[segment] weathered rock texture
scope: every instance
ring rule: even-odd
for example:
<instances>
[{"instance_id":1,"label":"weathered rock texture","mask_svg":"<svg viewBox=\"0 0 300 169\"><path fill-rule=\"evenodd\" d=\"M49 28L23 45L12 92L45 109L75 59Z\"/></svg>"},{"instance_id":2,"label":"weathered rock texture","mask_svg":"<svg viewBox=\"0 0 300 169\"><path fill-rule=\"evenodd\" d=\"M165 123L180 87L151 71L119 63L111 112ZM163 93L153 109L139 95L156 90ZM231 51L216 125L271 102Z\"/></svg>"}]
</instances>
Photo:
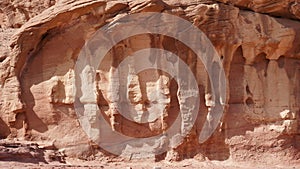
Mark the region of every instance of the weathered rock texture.
<instances>
[{"instance_id":1,"label":"weathered rock texture","mask_svg":"<svg viewBox=\"0 0 300 169\"><path fill-rule=\"evenodd\" d=\"M14 1L7 0L3 0L0 5L1 9L0 10L0 27L5 28L11 27L15 28L19 28L21 26L31 18L39 14L44 10L52 6L56 3L56 0L49 0L41 1L37 0L29 1L18 0Z\"/></svg>"},{"instance_id":2,"label":"weathered rock texture","mask_svg":"<svg viewBox=\"0 0 300 169\"><path fill-rule=\"evenodd\" d=\"M254 160L273 163L281 163L293 160L300 162L300 25L299 19L300 15L298 1L285 0L271 1L239 1L171 0L121 1L82 0L76 1L67 0L63 1L0 1L0 36L1 40L0 53L0 138L17 138L21 140L42 141L51 141L57 149L63 150L67 156L86 158L98 152L81 128L74 110L74 66L80 50L84 44L99 27L118 18L132 13L149 12L165 12L185 18L201 29L213 43L223 62L227 81L227 97L226 110L219 127L208 141L200 145L197 140L210 105L205 105L205 95L210 93L203 64L197 62L196 56L183 44L169 37L157 36L145 34L130 38L113 48L101 65L97 81L98 105L114 129L127 135L139 137L148 137L164 131L173 121L179 110L179 103L176 94L178 87L165 72L149 70L136 75L131 75L127 85L131 103L135 105L136 110L142 111L144 105L151 107L145 97L159 88L163 91L161 97L149 101L163 100L164 112L156 112L164 117L159 120L153 121L146 125L131 122L121 117L114 109L110 94L113 81L112 69L124 59L128 50L134 51L151 47L162 48L178 54L191 68L198 80L201 104L196 124L183 144L159 158L174 160L186 158L208 158L214 160ZM136 116L137 121L142 119Z\"/></svg>"}]
</instances>

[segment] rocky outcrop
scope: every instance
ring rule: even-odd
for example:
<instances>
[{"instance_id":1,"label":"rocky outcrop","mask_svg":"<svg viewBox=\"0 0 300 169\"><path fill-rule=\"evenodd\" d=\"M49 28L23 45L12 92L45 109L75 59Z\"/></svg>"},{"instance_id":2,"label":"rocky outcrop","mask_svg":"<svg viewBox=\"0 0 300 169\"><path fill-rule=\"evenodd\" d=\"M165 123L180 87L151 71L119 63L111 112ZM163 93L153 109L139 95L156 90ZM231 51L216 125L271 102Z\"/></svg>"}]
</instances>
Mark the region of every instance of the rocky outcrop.
<instances>
[{"instance_id":1,"label":"rocky outcrop","mask_svg":"<svg viewBox=\"0 0 300 169\"><path fill-rule=\"evenodd\" d=\"M56 151L53 145L40 145L36 143L31 142L17 141L1 140L0 145L0 160L3 161L11 161L11 160L15 161L24 162L37 163L42 162L46 163L50 162L57 161L61 163L65 163L64 155L60 152Z\"/></svg>"},{"instance_id":2,"label":"rocky outcrop","mask_svg":"<svg viewBox=\"0 0 300 169\"><path fill-rule=\"evenodd\" d=\"M81 127L74 109L74 102L80 98L90 110L98 109L87 104L94 102L98 104L104 118L110 123L113 130L135 137L148 137L162 133L174 122L183 102L177 93L179 87L169 74L162 71L149 70L134 74L134 64L129 62L132 67L126 69L129 73L122 78L114 74L115 69L128 55L145 48L161 48L177 54L190 68L197 79L200 97L200 107L198 116L192 130L181 144L166 154L155 158L164 158L169 160L198 157L206 157L213 160L225 160L230 158L236 160L250 159L265 162L273 158L282 160L276 162L299 160L300 104L300 31L299 14L296 1L231 1L162 1L158 0L136 1L125 1L79 0L81 1L35 2L43 7L31 10L32 6L21 1L6 5L17 10L6 8L0 12L1 27L6 28L22 28L16 29L3 29L0 35L0 39L8 39L7 35L14 34L9 45L7 41L1 48L0 63L0 137L5 138L17 138L21 140L41 141L42 140L51 141L56 148L64 151L67 156L84 158L100 151L94 151L95 147ZM206 34L216 49L222 61L227 81L227 98L226 107L222 121L211 138L203 144L198 144L198 138L204 123L209 117L211 92L204 66L187 46L171 37L146 34L134 36L118 43L105 57L98 70L86 69L87 73L95 71L98 76L84 80L97 93L93 99L84 97L76 98L74 94L75 78L74 67L80 51L88 39L102 26L126 15L143 12L162 12L177 15L191 22ZM138 114L132 114L133 122L123 117L115 107L120 98L116 90L121 87L128 89L128 99ZM152 108L158 114L146 118L142 115ZM98 124L96 120L93 125L84 127L96 130ZM18 20L23 14L27 17ZM92 121L97 115L89 117ZM160 104L158 109L154 104ZM156 121L154 117L161 117ZM282 16L282 18L272 16Z\"/></svg>"},{"instance_id":3,"label":"rocky outcrop","mask_svg":"<svg viewBox=\"0 0 300 169\"><path fill-rule=\"evenodd\" d=\"M243 8L255 11L256 12L268 14L278 17L283 17L300 20L300 16L299 14L300 5L298 0L287 0L283 1L277 0L266 1L262 0L255 0L251 1L247 0L240 0L236 1L232 0L217 0L220 2L227 3L225 4L230 4Z\"/></svg>"},{"instance_id":4,"label":"rocky outcrop","mask_svg":"<svg viewBox=\"0 0 300 169\"><path fill-rule=\"evenodd\" d=\"M36 0L30 1L16 0L18 1L3 0L0 5L0 19L1 25L0 23L0 28L19 28L31 18L39 14L46 9L52 6L56 3L56 0L50 0L40 1Z\"/></svg>"}]
</instances>

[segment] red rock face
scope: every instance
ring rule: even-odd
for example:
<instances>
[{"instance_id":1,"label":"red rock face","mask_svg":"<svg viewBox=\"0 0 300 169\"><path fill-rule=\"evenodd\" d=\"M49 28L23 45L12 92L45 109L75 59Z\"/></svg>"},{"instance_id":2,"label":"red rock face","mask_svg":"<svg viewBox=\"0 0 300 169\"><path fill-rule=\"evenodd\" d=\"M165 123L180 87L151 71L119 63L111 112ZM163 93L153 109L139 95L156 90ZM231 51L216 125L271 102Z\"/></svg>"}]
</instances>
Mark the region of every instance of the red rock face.
<instances>
[{"instance_id":1,"label":"red rock face","mask_svg":"<svg viewBox=\"0 0 300 169\"><path fill-rule=\"evenodd\" d=\"M43 1L27 3L23 2L1 2L0 6L9 6L4 10L0 10L0 38L3 43L0 48L0 138L50 142L69 157L86 158L103 153L102 149L96 146L86 134L80 124L74 108L74 102L78 99L75 95L75 75L74 68L80 52L84 45L100 27L132 13L153 12L169 13L188 20L204 32L214 46L222 61L225 73L227 96L225 110L221 121L213 135L201 145L198 140L203 124L210 116L209 109L213 104L210 96L212 91L204 65L190 49L181 42L171 37L146 34L134 36L120 42L108 52L96 72L95 83L89 83L95 92L95 101L101 110L101 114L114 130L128 136L139 137L149 137L164 132L172 125L180 111L181 101L178 97L178 84L166 71L148 70L135 74L127 73L119 83L127 87L129 99L137 113L132 115L134 122L122 117L114 108L114 98L117 98L114 88L116 83L113 71L126 57L139 50L149 48L160 48L176 54L188 65L196 78L198 84L200 99L200 106L195 125L181 144L160 156L152 157L157 159L178 160L188 158L218 160L232 159L238 161L250 160L267 163L283 163L291 161L299 162L300 154L300 122L299 118L300 108L300 29L298 5L296 1L282 1L270 4L266 1L166 1L96 1L83 0L79 1ZM97 134L99 124L95 122L91 127ZM140 115L148 111L155 113L145 118ZM146 119L147 123L138 123ZM158 108L152 103L159 104ZM161 94L152 96L156 92Z\"/></svg>"},{"instance_id":2,"label":"red rock face","mask_svg":"<svg viewBox=\"0 0 300 169\"><path fill-rule=\"evenodd\" d=\"M3 0L0 5L1 8L0 13L0 20L1 22L0 27L3 28L11 28L9 27L15 28L19 28L31 18L39 14L46 9L52 6L56 3L56 0L50 0L40 1L36 0L30 1L25 1L19 0L15 1Z\"/></svg>"}]
</instances>

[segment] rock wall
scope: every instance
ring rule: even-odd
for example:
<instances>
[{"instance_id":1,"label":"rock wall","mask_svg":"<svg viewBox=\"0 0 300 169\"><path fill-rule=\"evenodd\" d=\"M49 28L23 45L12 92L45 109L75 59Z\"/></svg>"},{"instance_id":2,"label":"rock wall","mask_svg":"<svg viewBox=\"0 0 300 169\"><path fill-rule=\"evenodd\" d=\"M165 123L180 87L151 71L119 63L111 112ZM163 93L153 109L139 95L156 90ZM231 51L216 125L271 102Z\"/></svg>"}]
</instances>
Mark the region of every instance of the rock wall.
<instances>
[{"instance_id":1,"label":"rock wall","mask_svg":"<svg viewBox=\"0 0 300 169\"><path fill-rule=\"evenodd\" d=\"M300 40L299 1L213 1L191 0L187 1L173 0L119 1L83 0L77 1L67 0L63 1L14 1L0 2L1 39L0 54L0 138L50 142L58 149L63 150L66 155L71 157L86 158L99 153L105 153L94 145L83 131L74 110L75 97L74 92L74 67L80 51L84 44L100 27L121 17L132 13L153 12L164 12L179 16L191 22L204 32L214 45L223 63L227 81L227 97L226 108L222 121L211 138L203 144L198 144L198 137L209 112L208 98L210 85L203 65L187 47L173 38L146 34L133 37L121 42L110 51L102 62L96 77L97 85L97 101L102 113L114 129L124 134L139 137L147 137L163 132L171 125L179 111L180 105L176 93L178 86L165 72L150 70L142 72L137 75L127 75L132 80L127 83L130 101L138 111L144 106L155 109L145 98L158 89L163 91L159 98L153 98L152 102L159 100L164 110L155 111L164 118L144 124L133 123L121 117L114 111L110 94L114 81L112 77L112 68L119 64L126 56L128 49L132 52L151 47L165 49L178 54L190 67L197 79L201 101L199 115L192 130L182 144L165 154L155 158L174 160L189 158L220 160L232 159L237 160L254 160L269 163L299 160L300 154ZM142 119L136 115L137 122Z\"/></svg>"}]
</instances>

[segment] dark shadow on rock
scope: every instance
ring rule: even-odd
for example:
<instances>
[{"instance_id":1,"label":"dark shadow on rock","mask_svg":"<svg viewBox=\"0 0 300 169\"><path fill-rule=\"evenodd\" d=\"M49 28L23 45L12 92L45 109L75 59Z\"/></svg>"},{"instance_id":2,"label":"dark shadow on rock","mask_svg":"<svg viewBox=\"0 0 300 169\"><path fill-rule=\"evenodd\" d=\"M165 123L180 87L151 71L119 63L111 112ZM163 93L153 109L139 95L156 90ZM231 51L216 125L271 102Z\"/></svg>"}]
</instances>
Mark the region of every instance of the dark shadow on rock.
<instances>
[{"instance_id":1,"label":"dark shadow on rock","mask_svg":"<svg viewBox=\"0 0 300 169\"><path fill-rule=\"evenodd\" d=\"M0 118L0 139L4 139L5 138L10 134L10 130L7 124Z\"/></svg>"},{"instance_id":2,"label":"dark shadow on rock","mask_svg":"<svg viewBox=\"0 0 300 169\"><path fill-rule=\"evenodd\" d=\"M36 144L31 144L13 143L3 141L1 142L0 143L0 161L15 161L25 163L30 163L39 164L40 162L47 163L47 162L45 159L45 155L43 150L38 148L38 145Z\"/></svg>"}]
</instances>

